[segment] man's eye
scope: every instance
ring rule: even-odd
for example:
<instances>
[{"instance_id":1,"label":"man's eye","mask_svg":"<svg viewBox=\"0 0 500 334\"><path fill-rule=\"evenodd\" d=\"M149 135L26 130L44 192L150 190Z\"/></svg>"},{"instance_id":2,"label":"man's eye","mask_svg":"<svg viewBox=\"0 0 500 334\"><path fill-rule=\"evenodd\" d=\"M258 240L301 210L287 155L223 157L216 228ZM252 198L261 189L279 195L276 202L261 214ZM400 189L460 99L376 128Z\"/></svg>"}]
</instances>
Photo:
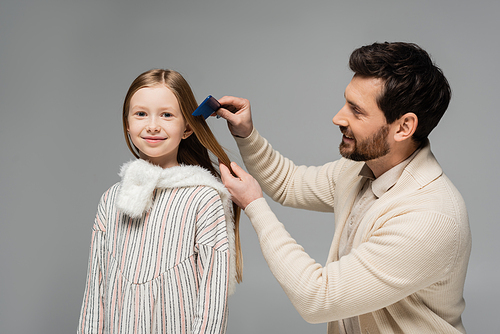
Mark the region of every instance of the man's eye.
<instances>
[{"instance_id":1,"label":"man's eye","mask_svg":"<svg viewBox=\"0 0 500 334\"><path fill-rule=\"evenodd\" d=\"M351 110L354 115L359 115L363 113L359 110L359 109L355 107L351 107Z\"/></svg>"}]
</instances>

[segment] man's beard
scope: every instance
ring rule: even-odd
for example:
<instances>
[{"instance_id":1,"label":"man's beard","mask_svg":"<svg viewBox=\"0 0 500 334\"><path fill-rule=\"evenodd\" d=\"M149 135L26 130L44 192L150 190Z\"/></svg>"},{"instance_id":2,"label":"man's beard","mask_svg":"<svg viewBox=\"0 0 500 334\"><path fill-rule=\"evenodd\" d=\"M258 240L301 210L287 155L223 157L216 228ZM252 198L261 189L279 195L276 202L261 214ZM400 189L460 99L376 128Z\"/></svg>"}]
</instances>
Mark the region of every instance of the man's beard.
<instances>
[{"instance_id":1,"label":"man's beard","mask_svg":"<svg viewBox=\"0 0 500 334\"><path fill-rule=\"evenodd\" d=\"M340 154L345 158L356 161L367 161L379 158L389 153L390 149L387 139L389 131L389 125L384 125L373 135L371 137L358 142L355 138L354 143L354 149L349 149L350 145L345 143L342 141L339 147ZM352 133L347 131L347 127L340 126L341 132L349 137L353 137Z\"/></svg>"}]
</instances>

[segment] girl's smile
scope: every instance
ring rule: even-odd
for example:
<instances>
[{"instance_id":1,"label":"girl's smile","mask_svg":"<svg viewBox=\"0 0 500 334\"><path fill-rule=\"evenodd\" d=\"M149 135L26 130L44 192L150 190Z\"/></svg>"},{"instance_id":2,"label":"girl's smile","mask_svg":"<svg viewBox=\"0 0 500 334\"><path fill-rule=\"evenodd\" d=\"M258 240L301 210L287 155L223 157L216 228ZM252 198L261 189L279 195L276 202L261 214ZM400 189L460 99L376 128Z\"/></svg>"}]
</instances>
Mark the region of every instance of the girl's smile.
<instances>
[{"instance_id":1,"label":"girl's smile","mask_svg":"<svg viewBox=\"0 0 500 334\"><path fill-rule=\"evenodd\" d=\"M168 138L159 137L155 137L149 136L147 137L143 137L143 139L149 143L153 144L156 143L160 143Z\"/></svg>"}]
</instances>

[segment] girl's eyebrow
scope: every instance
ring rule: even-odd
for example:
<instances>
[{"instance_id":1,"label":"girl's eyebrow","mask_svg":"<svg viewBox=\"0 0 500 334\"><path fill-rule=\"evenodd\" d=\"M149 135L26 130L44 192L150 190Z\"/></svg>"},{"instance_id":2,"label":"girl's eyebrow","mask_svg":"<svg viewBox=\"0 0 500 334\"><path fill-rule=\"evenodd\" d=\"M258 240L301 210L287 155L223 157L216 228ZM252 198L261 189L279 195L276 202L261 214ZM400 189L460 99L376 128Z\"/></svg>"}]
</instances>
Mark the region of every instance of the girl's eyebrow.
<instances>
[{"instance_id":1,"label":"girl's eyebrow","mask_svg":"<svg viewBox=\"0 0 500 334\"><path fill-rule=\"evenodd\" d=\"M148 107L141 105L131 105L130 109L149 109ZM175 109L171 106L166 106L161 108L160 108L157 110L164 111L171 111Z\"/></svg>"},{"instance_id":2,"label":"girl's eyebrow","mask_svg":"<svg viewBox=\"0 0 500 334\"><path fill-rule=\"evenodd\" d=\"M130 108L132 109L136 108L134 109L147 109L147 108L141 105L131 105Z\"/></svg>"}]
</instances>

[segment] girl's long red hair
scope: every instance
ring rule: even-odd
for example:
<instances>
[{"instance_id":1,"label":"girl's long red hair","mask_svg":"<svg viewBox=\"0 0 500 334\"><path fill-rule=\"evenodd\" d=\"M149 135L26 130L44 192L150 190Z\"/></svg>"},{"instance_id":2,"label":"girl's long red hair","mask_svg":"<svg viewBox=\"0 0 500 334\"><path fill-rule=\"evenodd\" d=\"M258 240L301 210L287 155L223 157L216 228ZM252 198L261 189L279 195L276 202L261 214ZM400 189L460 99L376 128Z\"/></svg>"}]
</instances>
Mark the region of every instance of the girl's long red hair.
<instances>
[{"instance_id":1,"label":"girl's long red hair","mask_svg":"<svg viewBox=\"0 0 500 334\"><path fill-rule=\"evenodd\" d=\"M192 112L196 109L198 105L190 86L181 74L172 70L154 69L143 73L136 78L131 85L125 97L122 116L123 127L126 143L132 153L135 157L139 158L138 150L133 144L130 139L127 131L128 125L128 116L131 97L141 88L164 85L173 92L177 99L183 116L193 131L193 134L187 138L182 140L178 150L177 159L180 164L200 166L208 170L216 177L220 179L220 173L218 169L218 159L232 171L229 158L211 131L205 120L202 116L193 116ZM233 201L233 211L235 231L235 241L236 277L238 282L242 282L242 271L243 265L240 239L239 234L239 223L241 210ZM209 152L216 156L212 162Z\"/></svg>"}]
</instances>

